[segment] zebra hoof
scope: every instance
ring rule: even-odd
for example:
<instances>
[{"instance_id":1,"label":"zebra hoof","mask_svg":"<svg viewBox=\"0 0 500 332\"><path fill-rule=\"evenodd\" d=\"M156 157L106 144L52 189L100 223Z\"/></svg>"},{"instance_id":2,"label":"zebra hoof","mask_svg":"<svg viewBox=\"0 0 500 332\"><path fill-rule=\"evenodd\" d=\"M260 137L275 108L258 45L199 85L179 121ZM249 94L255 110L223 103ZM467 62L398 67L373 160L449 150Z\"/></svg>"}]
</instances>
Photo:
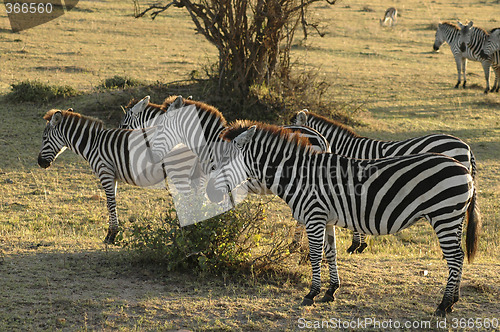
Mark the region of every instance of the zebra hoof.
<instances>
[{"instance_id":1,"label":"zebra hoof","mask_svg":"<svg viewBox=\"0 0 500 332\"><path fill-rule=\"evenodd\" d=\"M352 254L353 254L360 245L359 243L352 243L350 247L347 249L347 253Z\"/></svg>"},{"instance_id":2,"label":"zebra hoof","mask_svg":"<svg viewBox=\"0 0 500 332\"><path fill-rule=\"evenodd\" d=\"M322 299L321 298L321 302L325 303L334 301L335 299L335 297L327 293L326 293Z\"/></svg>"},{"instance_id":3,"label":"zebra hoof","mask_svg":"<svg viewBox=\"0 0 500 332\"><path fill-rule=\"evenodd\" d=\"M434 316L445 318L446 316L446 311L439 308L437 308L434 314Z\"/></svg>"},{"instance_id":4,"label":"zebra hoof","mask_svg":"<svg viewBox=\"0 0 500 332\"><path fill-rule=\"evenodd\" d=\"M304 301L300 304L303 306L310 306L314 304L314 300L306 297L302 300Z\"/></svg>"},{"instance_id":5,"label":"zebra hoof","mask_svg":"<svg viewBox=\"0 0 500 332\"><path fill-rule=\"evenodd\" d=\"M365 243L361 243L361 244L356 250L357 253L362 253L364 250L365 249L367 248L367 244Z\"/></svg>"},{"instance_id":6,"label":"zebra hoof","mask_svg":"<svg viewBox=\"0 0 500 332\"><path fill-rule=\"evenodd\" d=\"M105 244L114 244L115 242L116 235L118 234L118 230L114 230L108 229L108 232L103 242Z\"/></svg>"}]
</instances>

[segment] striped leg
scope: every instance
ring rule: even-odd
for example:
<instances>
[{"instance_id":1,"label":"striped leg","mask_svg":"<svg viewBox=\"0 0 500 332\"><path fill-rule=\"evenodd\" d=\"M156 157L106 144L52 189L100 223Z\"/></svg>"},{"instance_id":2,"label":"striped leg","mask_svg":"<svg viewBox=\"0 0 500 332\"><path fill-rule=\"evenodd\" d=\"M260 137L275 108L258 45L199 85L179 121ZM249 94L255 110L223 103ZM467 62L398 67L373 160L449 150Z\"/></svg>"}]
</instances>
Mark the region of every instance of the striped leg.
<instances>
[{"instance_id":1,"label":"striped leg","mask_svg":"<svg viewBox=\"0 0 500 332\"><path fill-rule=\"evenodd\" d=\"M327 224L326 227L324 245L324 251L329 267L330 281L330 285L324 296L320 302L329 302L335 299L334 295L335 291L339 288L340 284L339 277L338 278L337 259L336 245L335 234L335 227L331 224Z\"/></svg>"},{"instance_id":2,"label":"striped leg","mask_svg":"<svg viewBox=\"0 0 500 332\"><path fill-rule=\"evenodd\" d=\"M361 233L355 232L353 232L352 244L351 245L347 250L348 253L351 254L355 252L360 253L364 252L363 251L367 246L366 239L366 235Z\"/></svg>"},{"instance_id":3,"label":"striped leg","mask_svg":"<svg viewBox=\"0 0 500 332\"><path fill-rule=\"evenodd\" d=\"M464 257L464 253L461 247L461 225L456 232L450 230L449 228L440 230L441 231L436 230L440 245L449 268L449 275L442 302L439 305L435 312L435 316L445 317L447 313L451 313L453 304L459 300L459 291Z\"/></svg>"},{"instance_id":4,"label":"striped leg","mask_svg":"<svg viewBox=\"0 0 500 332\"><path fill-rule=\"evenodd\" d=\"M312 305L314 302L314 297L320 293L321 285L321 262L323 251L323 246L325 230L325 221L313 221L309 220L311 221L306 222L306 232L308 237L309 247L309 254L312 270L312 280L311 289L309 293L305 296L303 300L302 305Z\"/></svg>"},{"instance_id":5,"label":"striped leg","mask_svg":"<svg viewBox=\"0 0 500 332\"><path fill-rule=\"evenodd\" d=\"M116 182L114 175L109 174L106 170L101 170L99 176L100 179L107 198L107 206L109 214L109 226L107 234L104 243L109 244L113 244L118 233L118 226L119 224L116 211L116 191L117 187Z\"/></svg>"}]
</instances>

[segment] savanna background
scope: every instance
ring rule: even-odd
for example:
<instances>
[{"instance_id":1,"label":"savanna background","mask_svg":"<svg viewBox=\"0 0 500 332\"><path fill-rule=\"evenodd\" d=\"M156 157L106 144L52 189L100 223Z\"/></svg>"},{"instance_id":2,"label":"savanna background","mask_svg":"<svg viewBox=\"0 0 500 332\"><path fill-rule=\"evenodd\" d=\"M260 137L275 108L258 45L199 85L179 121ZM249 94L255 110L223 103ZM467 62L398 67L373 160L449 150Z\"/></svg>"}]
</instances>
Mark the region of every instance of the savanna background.
<instances>
[{"instance_id":1,"label":"savanna background","mask_svg":"<svg viewBox=\"0 0 500 332\"><path fill-rule=\"evenodd\" d=\"M118 185L118 213L124 230L117 246L103 245L108 217L103 190L86 162L69 151L61 155L51 168L42 171L36 163L45 122L41 117L51 108L68 109L100 118L110 127L116 126L128 100L150 94L155 103L172 94L192 95L195 100L209 101L229 119L245 117L236 110L224 111L225 100L211 100L203 78L210 65L218 60L216 49L196 32L185 10L172 7L153 21L147 18L135 19L133 1L80 1L74 9L52 22L18 33L12 33L4 8L0 9L0 274L0 330L263 330L299 330L299 317L311 321L338 319L345 321L372 318L382 321L430 321L434 330L439 320L431 315L441 299L448 272L434 232L424 221L394 236L368 237L369 247L361 254L347 255L351 232L339 228L337 232L338 261L341 286L333 303L304 307L298 305L310 287L311 275L304 242L287 206L272 197L252 197L233 215L237 218L257 211L264 240L255 233L251 240L256 251L273 245L274 237L293 238L299 250L285 250L259 270L235 268L207 269L192 264L176 269L150 248L140 247L140 234L161 230L172 211L168 192ZM443 45L439 53L431 52L438 21L473 20L475 25L490 29L499 26L500 1L373 1L343 0L332 6L320 2L309 8L324 37L311 32L305 42L298 33L292 48L293 68L302 73L312 72L329 86L322 96L333 108L320 110L324 114L340 113L350 118L359 134L380 139L397 140L437 132L458 136L472 146L478 165L477 183L483 227L478 254L473 264L464 264L461 299L446 322L451 329L452 319L500 319L500 94L483 94L484 78L480 63L468 62L468 89L454 89L457 69L448 45ZM15 95L11 86L28 81L54 87L64 97L28 100L21 85ZM379 20L387 7L398 7L400 17L395 27L380 27ZM271 117L274 123L286 124L293 105ZM268 119L267 114L256 112L251 117ZM113 77L119 83L128 78L128 85L113 84ZM473 325L461 325L458 329L473 330ZM328 276L324 265L323 280Z\"/></svg>"}]
</instances>

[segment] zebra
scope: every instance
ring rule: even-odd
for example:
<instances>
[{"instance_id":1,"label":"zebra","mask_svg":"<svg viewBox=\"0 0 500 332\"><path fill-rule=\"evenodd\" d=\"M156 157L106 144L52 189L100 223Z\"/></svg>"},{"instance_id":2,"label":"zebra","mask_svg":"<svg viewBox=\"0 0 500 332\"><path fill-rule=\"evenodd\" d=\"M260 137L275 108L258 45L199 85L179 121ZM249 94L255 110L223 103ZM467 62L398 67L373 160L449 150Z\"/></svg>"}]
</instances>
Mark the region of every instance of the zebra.
<instances>
[{"instance_id":1,"label":"zebra","mask_svg":"<svg viewBox=\"0 0 500 332\"><path fill-rule=\"evenodd\" d=\"M380 19L380 25L383 26L385 26L389 21L389 25L392 26L396 24L397 22L397 17L398 13L396 8L392 7L390 7L385 11L384 18L382 19Z\"/></svg>"},{"instance_id":2,"label":"zebra","mask_svg":"<svg viewBox=\"0 0 500 332\"><path fill-rule=\"evenodd\" d=\"M463 71L463 89L466 85L466 71L467 59L481 62L484 71L486 82L486 90L489 90L490 61L481 58L479 53L472 52L468 47L461 50L460 37L460 28L456 25L448 22L444 22L439 24L436 32L434 45L433 46L434 51L439 51L440 46L446 41L449 45L456 62L458 78L455 88L459 88L461 81L461 71Z\"/></svg>"},{"instance_id":3,"label":"zebra","mask_svg":"<svg viewBox=\"0 0 500 332\"><path fill-rule=\"evenodd\" d=\"M197 156L186 146L177 146L169 153L164 160L164 168L168 177L178 193L185 194L190 194L194 189L195 193L200 188L205 176L200 168L200 163ZM132 99L126 107L125 113L120 123L119 128L124 129L138 129L152 127L158 125L159 116L165 112L175 99L172 98L169 102L162 105L154 104L150 102L150 96L146 96L140 100ZM181 99L176 102L180 103Z\"/></svg>"},{"instance_id":4,"label":"zebra","mask_svg":"<svg viewBox=\"0 0 500 332\"><path fill-rule=\"evenodd\" d=\"M462 52L466 49L470 50L473 54L491 65L492 65L491 57L484 58L481 54L484 54L484 49L486 45L489 38L488 32L483 29L478 27L474 27L472 20L467 25L463 25L461 22L457 22L460 28L460 48ZM495 80L495 85L499 79L498 74L498 64L493 65L496 77ZM490 91L489 85L489 80L486 89L484 92L487 93ZM497 88L495 87L491 91L493 91Z\"/></svg>"},{"instance_id":5,"label":"zebra","mask_svg":"<svg viewBox=\"0 0 500 332\"><path fill-rule=\"evenodd\" d=\"M329 119L304 109L298 112L291 118L290 123L298 125L305 125L315 129L321 133L327 140L330 144L332 152L344 156L351 158L366 159L374 159L422 153L427 152L440 153L453 158L462 163L469 171L474 180L476 172L476 165L474 156L469 146L461 140L453 136L442 134L433 134L409 139L401 141L381 141L360 136L346 126L340 123ZM360 253L367 247L366 240L366 235L355 232L353 236L352 244L347 250L348 253Z\"/></svg>"},{"instance_id":6,"label":"zebra","mask_svg":"<svg viewBox=\"0 0 500 332\"><path fill-rule=\"evenodd\" d=\"M206 181L206 176L211 170L210 165L218 159L217 154L211 155L208 153L220 151L216 148L212 150L212 146L221 142L218 136L226 127L226 121L223 115L214 107L204 103L190 99L184 99L180 96L172 96L164 100L163 106L150 103L150 97L148 96L139 101L133 100L127 105L128 110L120 123L120 128L131 129L136 129L153 126L161 126L165 118L161 117L175 101L179 104L172 107L172 111L184 105L188 107L193 105L197 111L185 109L184 118L179 121L176 128L184 133L183 137L178 137L175 143L185 143L186 154L194 153L197 159L191 174L183 176L184 180L196 178L200 181L191 187L199 187ZM317 131L306 126L294 125L285 126L296 134L308 138L312 148L318 151L330 152L330 146L326 139ZM243 189L252 193L265 195L271 193L265 187L252 181L243 184ZM185 170L193 163L189 160L188 164L180 163L178 169ZM206 144L193 141L201 137L208 137ZM171 130L167 125L165 129L168 135ZM189 123L202 125L189 127ZM168 152L166 148L161 152ZM179 117L182 111L178 110ZM172 149L171 145L168 150Z\"/></svg>"},{"instance_id":7,"label":"zebra","mask_svg":"<svg viewBox=\"0 0 500 332\"><path fill-rule=\"evenodd\" d=\"M38 156L38 165L43 168L48 168L61 152L68 148L88 161L93 171L97 175L106 194L109 217L109 227L104 243L109 244L114 243L118 230L119 223L116 210L116 199L117 181L122 181L129 184L144 187L164 185L165 179L165 174L161 163L154 163L150 148L150 141L154 139L157 128L148 128L137 130L111 129L105 129L102 121L75 112L71 109L65 110L58 110L54 109L47 112L43 117L47 122L42 138L42 146Z\"/></svg>"},{"instance_id":8,"label":"zebra","mask_svg":"<svg viewBox=\"0 0 500 332\"><path fill-rule=\"evenodd\" d=\"M489 92L498 92L500 88L500 28L496 28L489 31L487 40L484 44L479 55L484 59L490 60L495 73L495 83ZM464 36L464 42L469 38L470 40L470 35L468 36ZM470 32L470 28L468 31Z\"/></svg>"},{"instance_id":9,"label":"zebra","mask_svg":"<svg viewBox=\"0 0 500 332\"><path fill-rule=\"evenodd\" d=\"M322 302L334 301L334 292L340 287L336 261L335 226L345 227L355 231L371 234L392 234L410 226L420 218L425 217L434 228L449 269L449 276L442 300L434 314L444 317L458 300L464 254L461 245L462 223L467 220L466 249L468 259L471 263L477 251L480 223L480 215L476 200L475 186L468 169L452 158L442 155L429 153L372 160L351 159L332 153L318 153L311 150L301 138L289 137L286 129L264 124L240 120L224 132L222 138L229 142L233 148L227 149L215 172L211 173L207 191L209 198L215 202L219 201L245 177L255 178L264 184L289 205L296 220L305 224L309 245L309 255L312 268L312 281L310 291L303 299L302 305L312 305L321 288L321 268L322 248L329 264L330 283Z\"/></svg>"}]
</instances>

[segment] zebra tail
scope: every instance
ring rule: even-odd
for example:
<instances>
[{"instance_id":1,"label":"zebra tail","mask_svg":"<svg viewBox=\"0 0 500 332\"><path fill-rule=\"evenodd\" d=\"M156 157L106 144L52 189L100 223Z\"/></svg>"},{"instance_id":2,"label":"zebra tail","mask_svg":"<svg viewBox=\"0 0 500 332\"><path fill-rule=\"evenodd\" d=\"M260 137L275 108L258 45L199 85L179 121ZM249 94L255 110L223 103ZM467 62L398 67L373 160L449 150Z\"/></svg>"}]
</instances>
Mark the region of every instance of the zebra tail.
<instances>
[{"instance_id":1,"label":"zebra tail","mask_svg":"<svg viewBox=\"0 0 500 332\"><path fill-rule=\"evenodd\" d=\"M477 204L476 197L476 190L474 186L473 196L467 209L467 220L466 243L466 247L468 262L472 263L476 254L478 246L479 235L481 227L481 218L479 208Z\"/></svg>"},{"instance_id":2,"label":"zebra tail","mask_svg":"<svg viewBox=\"0 0 500 332\"><path fill-rule=\"evenodd\" d=\"M474 182L475 182L476 179L475 179L477 171L476 163L474 154L473 154L471 150L470 154L471 170L471 175Z\"/></svg>"}]
</instances>

